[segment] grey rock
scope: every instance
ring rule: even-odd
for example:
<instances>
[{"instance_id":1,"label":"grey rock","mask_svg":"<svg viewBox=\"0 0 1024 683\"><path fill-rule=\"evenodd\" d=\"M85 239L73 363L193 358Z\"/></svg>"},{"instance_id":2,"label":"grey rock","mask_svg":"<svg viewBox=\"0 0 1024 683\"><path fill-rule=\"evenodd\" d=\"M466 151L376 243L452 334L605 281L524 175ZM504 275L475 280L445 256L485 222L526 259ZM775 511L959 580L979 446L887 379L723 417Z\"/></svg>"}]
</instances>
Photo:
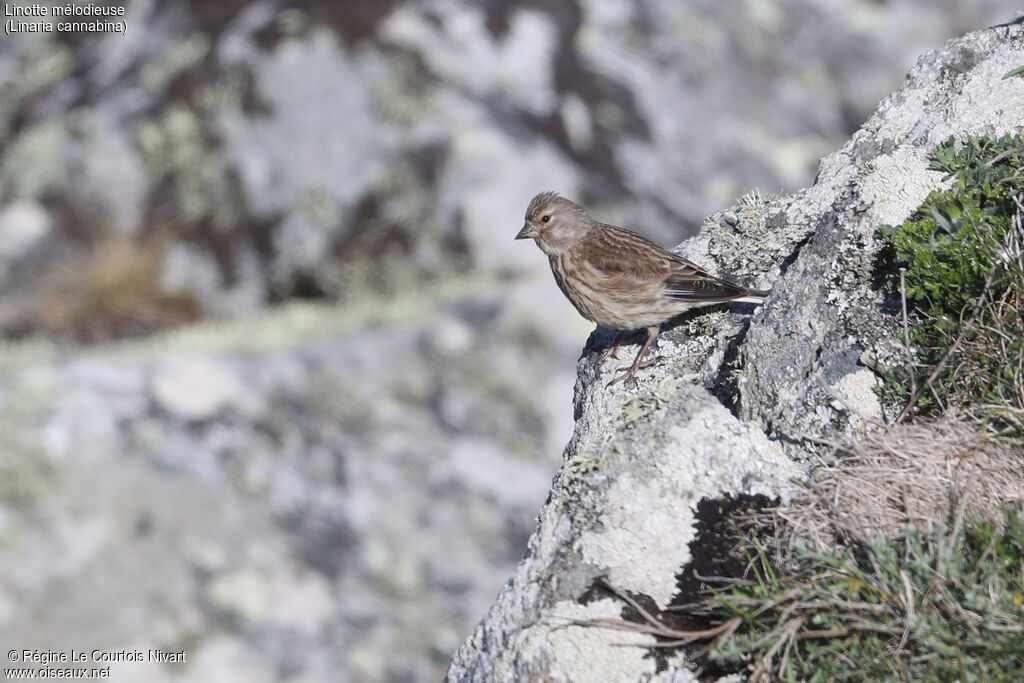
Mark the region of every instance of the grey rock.
<instances>
[{"instance_id":1,"label":"grey rock","mask_svg":"<svg viewBox=\"0 0 1024 683\"><path fill-rule=\"evenodd\" d=\"M82 134L80 144L76 146L72 165L79 168L79 180L69 187L69 198L74 204L103 218L104 229L125 234L137 233L143 230L149 188L142 160L123 131L118 129L114 116L100 108L84 116L80 123Z\"/></svg>"},{"instance_id":2,"label":"grey rock","mask_svg":"<svg viewBox=\"0 0 1024 683\"><path fill-rule=\"evenodd\" d=\"M316 321L330 331L332 317L348 313L330 306L304 308L304 328L287 309L254 331L242 320L124 345L53 357L30 354L22 365L8 359L0 378L0 639L14 647L186 649L188 668L126 663L118 669L121 678L229 680L419 680L440 679L450 653L511 572L555 468L552 430L565 434L571 377L554 366L571 364L574 347L560 348L552 359L503 335L501 296L476 286L418 319L314 335L307 328ZM549 422L543 408L557 403L564 413ZM251 343L264 333L273 341L264 348ZM460 407L453 414L440 397Z\"/></svg>"},{"instance_id":3,"label":"grey rock","mask_svg":"<svg viewBox=\"0 0 1024 683\"><path fill-rule=\"evenodd\" d=\"M0 210L0 262L16 260L25 256L52 232L52 220L45 208L36 202L27 200L19 200L9 203Z\"/></svg>"},{"instance_id":4,"label":"grey rock","mask_svg":"<svg viewBox=\"0 0 1024 683\"><path fill-rule=\"evenodd\" d=\"M221 411L233 406L238 407L244 405L246 390L239 376L223 363L214 362L205 358L170 358L160 362L154 370L151 380L152 393L157 405L177 417L188 420L201 420L213 418Z\"/></svg>"}]
</instances>

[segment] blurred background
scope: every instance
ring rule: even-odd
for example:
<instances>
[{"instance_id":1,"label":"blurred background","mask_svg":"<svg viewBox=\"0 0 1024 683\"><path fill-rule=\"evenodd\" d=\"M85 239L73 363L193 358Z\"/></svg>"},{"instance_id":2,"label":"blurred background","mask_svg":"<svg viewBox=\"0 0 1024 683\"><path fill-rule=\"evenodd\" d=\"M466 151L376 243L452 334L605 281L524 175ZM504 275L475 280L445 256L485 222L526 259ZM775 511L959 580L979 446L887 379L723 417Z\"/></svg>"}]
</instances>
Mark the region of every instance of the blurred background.
<instances>
[{"instance_id":1,"label":"blurred background","mask_svg":"<svg viewBox=\"0 0 1024 683\"><path fill-rule=\"evenodd\" d=\"M532 195L551 188L582 203L602 220L634 228L668 247L697 232L705 214L726 209L746 191L789 192L812 183L819 157L837 149L899 83L918 55L962 33L1013 19L1018 0L778 0L348 1L131 0L121 33L10 33L0 37L0 643L6 648L186 651L186 664L114 663L116 681L439 681L452 651L468 636L518 562L571 430L575 363L590 328L558 293L543 255L530 243L512 241Z\"/></svg>"}]
</instances>

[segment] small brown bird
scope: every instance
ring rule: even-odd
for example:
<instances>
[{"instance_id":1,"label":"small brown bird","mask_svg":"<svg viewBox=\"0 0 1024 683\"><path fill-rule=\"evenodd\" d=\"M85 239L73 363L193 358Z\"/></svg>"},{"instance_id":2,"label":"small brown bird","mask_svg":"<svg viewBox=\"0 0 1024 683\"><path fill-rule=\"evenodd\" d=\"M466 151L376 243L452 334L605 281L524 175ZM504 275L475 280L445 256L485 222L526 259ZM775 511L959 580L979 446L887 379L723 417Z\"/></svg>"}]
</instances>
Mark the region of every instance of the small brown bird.
<instances>
[{"instance_id":1,"label":"small brown bird","mask_svg":"<svg viewBox=\"0 0 1024 683\"><path fill-rule=\"evenodd\" d=\"M524 225L514 239L532 238L547 256L558 286L583 317L603 327L619 331L613 346L602 354L601 360L614 353L623 337L630 331L646 328L647 338L629 369L610 384L632 378L640 368L649 365L640 361L659 333L661 324L690 309L728 301L762 303L769 292L748 288L716 278L694 264L630 230L594 221L579 205L553 192L544 192L534 197L527 210Z\"/></svg>"}]
</instances>

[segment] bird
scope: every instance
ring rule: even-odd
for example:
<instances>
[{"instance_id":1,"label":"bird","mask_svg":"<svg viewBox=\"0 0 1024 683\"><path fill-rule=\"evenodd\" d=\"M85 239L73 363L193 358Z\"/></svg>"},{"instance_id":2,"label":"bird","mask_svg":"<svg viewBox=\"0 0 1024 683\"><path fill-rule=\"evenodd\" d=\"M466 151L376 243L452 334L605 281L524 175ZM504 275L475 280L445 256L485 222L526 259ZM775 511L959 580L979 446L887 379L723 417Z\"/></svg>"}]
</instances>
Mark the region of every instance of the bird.
<instances>
[{"instance_id":1,"label":"bird","mask_svg":"<svg viewBox=\"0 0 1024 683\"><path fill-rule=\"evenodd\" d=\"M633 331L646 330L646 339L629 369L610 382L608 386L634 378L638 370L651 364L641 361L659 333L662 324L691 309L724 302L763 303L770 291L749 288L714 276L695 264L631 230L594 221L580 205L551 190L536 195L529 204L523 226L514 239L532 239L547 257L558 287L583 317L598 325L618 332L614 342L599 358L600 363L610 354L615 355L620 342Z\"/></svg>"}]
</instances>

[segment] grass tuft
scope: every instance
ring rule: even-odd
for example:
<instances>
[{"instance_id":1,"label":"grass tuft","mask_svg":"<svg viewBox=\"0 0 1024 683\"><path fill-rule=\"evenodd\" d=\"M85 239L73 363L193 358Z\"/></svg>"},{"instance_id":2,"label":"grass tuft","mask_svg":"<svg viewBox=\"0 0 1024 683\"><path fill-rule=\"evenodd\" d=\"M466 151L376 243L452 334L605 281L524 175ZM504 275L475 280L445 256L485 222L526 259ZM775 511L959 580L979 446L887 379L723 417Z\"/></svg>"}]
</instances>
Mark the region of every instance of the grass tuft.
<instances>
[{"instance_id":1,"label":"grass tuft","mask_svg":"<svg viewBox=\"0 0 1024 683\"><path fill-rule=\"evenodd\" d=\"M851 680L1020 680L1024 673L1024 623L1022 575L1024 564L1024 512L1019 505L1007 508L1002 525L978 518L966 524L937 525L929 532L910 526L900 537L881 536L865 544L822 553L804 548L796 552L796 570L780 577L760 571L755 581L732 582L697 609L725 615L746 611L757 616L710 650L710 661L743 665L751 674L750 680L846 681Z\"/></svg>"},{"instance_id":2,"label":"grass tuft","mask_svg":"<svg viewBox=\"0 0 1024 683\"><path fill-rule=\"evenodd\" d=\"M152 245L141 245L127 237L118 236L103 240L84 253L74 255L55 265L44 275L34 302L31 329L53 338L83 342L95 342L124 337L137 337L197 320L202 312L198 304L190 295L164 293L159 284L159 249Z\"/></svg>"}]
</instances>

